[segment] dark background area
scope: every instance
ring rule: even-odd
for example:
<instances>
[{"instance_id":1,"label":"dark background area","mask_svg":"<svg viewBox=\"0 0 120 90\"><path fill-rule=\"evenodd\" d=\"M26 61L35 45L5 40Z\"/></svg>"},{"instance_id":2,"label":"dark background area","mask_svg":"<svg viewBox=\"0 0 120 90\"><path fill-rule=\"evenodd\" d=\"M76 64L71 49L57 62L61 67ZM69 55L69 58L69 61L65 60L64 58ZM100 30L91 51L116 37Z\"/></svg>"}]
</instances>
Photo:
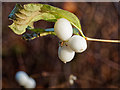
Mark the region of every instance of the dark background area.
<instances>
[{"instance_id":1,"label":"dark background area","mask_svg":"<svg viewBox=\"0 0 120 90\"><path fill-rule=\"evenodd\" d=\"M8 19L8 16L14 7L16 3L12 3L6 2L2 4L2 87L5 88L20 88L19 84L16 82L15 77L16 72L22 70L26 72L30 76L35 79L35 80L37 84L36 88L120 88L120 63L119 59L120 55L119 56L118 45L120 44L112 43L94 42L88 41L88 47L86 51L82 53L76 54L74 58L71 62L65 64L59 59L57 54L58 48L58 43L59 39L55 36L49 35L41 37L38 38L29 42L26 41L22 39L20 35L16 35L8 26L13 22ZM55 6L64 9L73 13L79 18L82 26L82 29L84 33L87 37L107 39L116 39L120 38L119 36L118 38L118 22L120 15L117 8L116 9L118 3L114 3L110 2L106 3L95 3L79 2L73 3L75 2L46 2L42 4L47 4ZM38 28L52 28L54 27L54 23L52 23L44 21L39 21L35 23L35 27ZM69 75L73 75L77 77L77 79L73 85L70 85L69 80ZM21 4L23 5L27 3L20 3Z\"/></svg>"}]
</instances>

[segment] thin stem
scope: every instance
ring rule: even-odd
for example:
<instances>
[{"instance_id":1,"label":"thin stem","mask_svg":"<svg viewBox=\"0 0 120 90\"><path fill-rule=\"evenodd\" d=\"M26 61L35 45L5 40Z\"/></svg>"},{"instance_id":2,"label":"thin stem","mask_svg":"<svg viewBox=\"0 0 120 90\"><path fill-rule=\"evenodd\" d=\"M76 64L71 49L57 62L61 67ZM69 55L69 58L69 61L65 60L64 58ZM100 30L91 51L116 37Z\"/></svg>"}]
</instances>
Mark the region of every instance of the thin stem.
<instances>
[{"instance_id":1,"label":"thin stem","mask_svg":"<svg viewBox=\"0 0 120 90\"><path fill-rule=\"evenodd\" d=\"M109 42L116 43L120 43L120 40L109 40L101 39L97 39L86 37L85 39L89 41L94 41L105 42Z\"/></svg>"},{"instance_id":2,"label":"thin stem","mask_svg":"<svg viewBox=\"0 0 120 90\"><path fill-rule=\"evenodd\" d=\"M71 25L72 23L74 27L75 26L83 37L86 38L81 29L77 27L74 23L71 22Z\"/></svg>"},{"instance_id":3,"label":"thin stem","mask_svg":"<svg viewBox=\"0 0 120 90\"><path fill-rule=\"evenodd\" d=\"M78 29L81 34L84 38L86 38L81 29Z\"/></svg>"},{"instance_id":4,"label":"thin stem","mask_svg":"<svg viewBox=\"0 0 120 90\"><path fill-rule=\"evenodd\" d=\"M78 30L85 39L89 41L93 41L104 42L109 42L116 43L120 43L120 40L109 40L101 39L97 39L86 37L85 36L82 31L82 30L72 23ZM45 29L29 29L32 31L36 32L40 32L42 34L39 36L44 36L50 34L51 34L55 35L54 30L54 28L51 28L47 29L43 30ZM76 33L75 32L75 34L76 34Z\"/></svg>"}]
</instances>

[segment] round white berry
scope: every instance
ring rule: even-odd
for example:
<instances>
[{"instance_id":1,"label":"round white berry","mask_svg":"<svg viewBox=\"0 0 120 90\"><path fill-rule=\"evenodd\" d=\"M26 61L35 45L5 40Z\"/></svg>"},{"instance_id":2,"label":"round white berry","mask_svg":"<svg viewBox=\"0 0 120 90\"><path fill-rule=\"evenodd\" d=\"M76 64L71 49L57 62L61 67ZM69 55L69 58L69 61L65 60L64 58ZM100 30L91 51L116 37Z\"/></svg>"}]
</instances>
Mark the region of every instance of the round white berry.
<instances>
[{"instance_id":1,"label":"round white berry","mask_svg":"<svg viewBox=\"0 0 120 90\"><path fill-rule=\"evenodd\" d=\"M24 86L27 82L29 78L29 77L24 71L21 71L17 72L15 77L17 82L22 86Z\"/></svg>"},{"instance_id":2,"label":"round white berry","mask_svg":"<svg viewBox=\"0 0 120 90\"><path fill-rule=\"evenodd\" d=\"M70 46L70 48L76 52L80 53L86 50L87 48L87 43L85 39L86 38L84 38L81 36L77 35L73 35L69 40L67 43L68 46Z\"/></svg>"},{"instance_id":3,"label":"round white berry","mask_svg":"<svg viewBox=\"0 0 120 90\"><path fill-rule=\"evenodd\" d=\"M62 19L58 19L54 26L54 30L58 38L64 41L66 41L72 36L73 32L72 26L68 20L64 18L60 18Z\"/></svg>"},{"instance_id":4,"label":"round white berry","mask_svg":"<svg viewBox=\"0 0 120 90\"><path fill-rule=\"evenodd\" d=\"M34 79L33 78L29 78L27 82L24 86L26 88L35 88L36 87L36 83Z\"/></svg>"},{"instance_id":5,"label":"round white berry","mask_svg":"<svg viewBox=\"0 0 120 90\"><path fill-rule=\"evenodd\" d=\"M61 46L63 47L60 46L58 50L58 56L61 60L61 61L65 62L63 63L70 62L74 57L75 53L70 47L66 46Z\"/></svg>"}]
</instances>

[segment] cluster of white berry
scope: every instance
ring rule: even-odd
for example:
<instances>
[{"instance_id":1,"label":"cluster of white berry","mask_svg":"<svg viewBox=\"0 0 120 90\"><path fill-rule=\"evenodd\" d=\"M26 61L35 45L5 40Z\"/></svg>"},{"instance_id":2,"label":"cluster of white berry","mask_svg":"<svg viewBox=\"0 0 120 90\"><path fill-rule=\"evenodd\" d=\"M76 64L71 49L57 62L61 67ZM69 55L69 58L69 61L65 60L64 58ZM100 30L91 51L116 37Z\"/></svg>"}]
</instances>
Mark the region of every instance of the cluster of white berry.
<instances>
[{"instance_id":1,"label":"cluster of white berry","mask_svg":"<svg viewBox=\"0 0 120 90\"><path fill-rule=\"evenodd\" d=\"M74 58L75 54L75 52L78 53L80 53L86 50L87 48L87 43L85 39L86 38L81 37L83 36L77 35L73 35L73 30L72 26L68 20L64 18L60 18L62 19L58 19L54 26L54 30L58 38L62 40L64 43L64 44L59 46L58 52L58 56L61 60L62 61L65 63L70 61Z\"/></svg>"},{"instance_id":2,"label":"cluster of white berry","mask_svg":"<svg viewBox=\"0 0 120 90\"><path fill-rule=\"evenodd\" d=\"M17 72L15 77L17 82L22 86L24 86L24 88L35 88L36 87L36 83L34 79L28 76L27 73L26 73L23 71L19 71Z\"/></svg>"}]
</instances>

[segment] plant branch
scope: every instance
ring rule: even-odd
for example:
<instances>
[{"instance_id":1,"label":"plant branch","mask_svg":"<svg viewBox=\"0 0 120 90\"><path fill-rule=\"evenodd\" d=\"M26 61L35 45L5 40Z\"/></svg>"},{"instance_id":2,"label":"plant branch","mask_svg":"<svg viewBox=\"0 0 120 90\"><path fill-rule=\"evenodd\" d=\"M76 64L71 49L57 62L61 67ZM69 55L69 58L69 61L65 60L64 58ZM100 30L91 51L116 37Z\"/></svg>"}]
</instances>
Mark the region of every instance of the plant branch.
<instances>
[{"instance_id":1,"label":"plant branch","mask_svg":"<svg viewBox=\"0 0 120 90\"><path fill-rule=\"evenodd\" d=\"M76 29L77 28L81 35L85 38L86 38L81 29L77 27L74 23L71 22L72 25L73 23L73 27L74 25Z\"/></svg>"},{"instance_id":2,"label":"plant branch","mask_svg":"<svg viewBox=\"0 0 120 90\"><path fill-rule=\"evenodd\" d=\"M75 28L73 28L74 34L78 34L78 32L82 33L81 34L86 40L91 41L105 42L119 43L120 43L120 40L109 40L101 39L97 39L86 37L85 36L82 31L81 29L74 25L77 29L78 31L77 33L75 30ZM43 29L39 28L40 29L27 29L35 32L40 32L41 35L39 36L44 36L50 34L51 34L55 35L54 30L54 28Z\"/></svg>"},{"instance_id":3,"label":"plant branch","mask_svg":"<svg viewBox=\"0 0 120 90\"><path fill-rule=\"evenodd\" d=\"M104 42L109 42L116 43L120 43L120 40L109 40L101 39L97 39L86 37L85 39L89 41L93 41Z\"/></svg>"}]
</instances>

